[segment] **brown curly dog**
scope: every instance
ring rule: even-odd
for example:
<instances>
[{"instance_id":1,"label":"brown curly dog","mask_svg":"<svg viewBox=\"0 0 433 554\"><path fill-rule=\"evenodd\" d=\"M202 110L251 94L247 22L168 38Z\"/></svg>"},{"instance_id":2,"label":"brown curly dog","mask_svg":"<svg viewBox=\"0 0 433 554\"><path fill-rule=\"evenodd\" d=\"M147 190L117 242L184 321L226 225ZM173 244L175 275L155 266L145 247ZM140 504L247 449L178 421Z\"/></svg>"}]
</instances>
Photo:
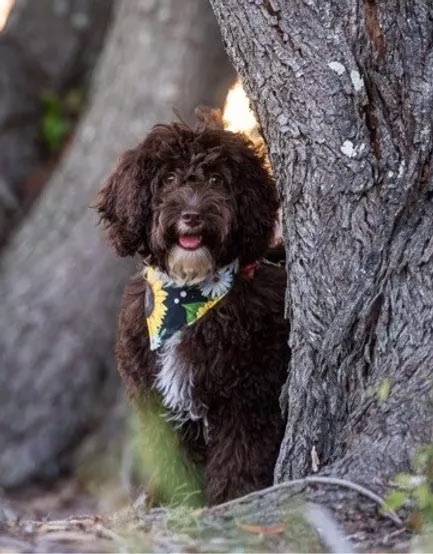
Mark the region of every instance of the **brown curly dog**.
<instances>
[{"instance_id":1,"label":"brown curly dog","mask_svg":"<svg viewBox=\"0 0 433 554\"><path fill-rule=\"evenodd\" d=\"M97 207L105 226L109 241L120 256L140 255L145 267L126 287L120 318L117 352L119 370L131 396L140 401L150 393L159 395L167 417L173 424L190 459L204 467L207 501L213 505L272 484L274 466L285 426L279 406L279 395L287 374L289 352L287 344L288 326L283 314L286 277L283 269L263 261L272 238L278 209L277 190L261 155L245 136L226 131L214 119L201 115L202 123L193 130L184 124L156 125L138 146L125 152L99 194Z\"/></svg>"}]
</instances>

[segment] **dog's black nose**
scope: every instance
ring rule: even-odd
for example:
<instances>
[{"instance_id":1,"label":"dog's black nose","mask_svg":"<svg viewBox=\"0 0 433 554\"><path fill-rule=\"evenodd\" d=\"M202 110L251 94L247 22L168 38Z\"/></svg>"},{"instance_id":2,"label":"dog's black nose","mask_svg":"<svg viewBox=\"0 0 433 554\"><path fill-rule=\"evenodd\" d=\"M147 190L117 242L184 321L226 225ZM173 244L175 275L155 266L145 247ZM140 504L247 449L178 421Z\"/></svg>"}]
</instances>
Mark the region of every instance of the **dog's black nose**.
<instances>
[{"instance_id":1,"label":"dog's black nose","mask_svg":"<svg viewBox=\"0 0 433 554\"><path fill-rule=\"evenodd\" d=\"M182 221L188 225L192 227L196 226L200 224L202 219L200 213L193 211L186 211L182 213Z\"/></svg>"}]
</instances>

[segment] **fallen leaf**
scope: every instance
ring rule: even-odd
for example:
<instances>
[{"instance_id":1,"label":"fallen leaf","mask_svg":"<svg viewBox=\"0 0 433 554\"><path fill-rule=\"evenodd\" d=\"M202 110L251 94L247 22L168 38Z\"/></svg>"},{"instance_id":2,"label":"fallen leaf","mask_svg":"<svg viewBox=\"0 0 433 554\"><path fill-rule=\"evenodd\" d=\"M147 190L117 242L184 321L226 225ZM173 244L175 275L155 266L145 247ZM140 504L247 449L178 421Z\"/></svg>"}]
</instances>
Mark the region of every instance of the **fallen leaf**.
<instances>
[{"instance_id":1,"label":"fallen leaf","mask_svg":"<svg viewBox=\"0 0 433 554\"><path fill-rule=\"evenodd\" d=\"M268 535L274 535L281 534L285 532L285 527L282 525L264 526L260 525L248 524L237 522L237 526L241 529L248 532L257 534Z\"/></svg>"}]
</instances>

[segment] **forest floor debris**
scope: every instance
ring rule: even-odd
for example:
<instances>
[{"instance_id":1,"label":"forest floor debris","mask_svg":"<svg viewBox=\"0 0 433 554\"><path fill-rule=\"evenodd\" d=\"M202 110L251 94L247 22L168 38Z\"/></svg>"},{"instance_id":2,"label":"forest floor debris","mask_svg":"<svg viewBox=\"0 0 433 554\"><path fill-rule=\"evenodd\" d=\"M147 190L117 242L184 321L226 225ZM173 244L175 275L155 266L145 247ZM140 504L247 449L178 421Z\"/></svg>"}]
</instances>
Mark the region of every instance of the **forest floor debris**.
<instances>
[{"instance_id":1,"label":"forest floor debris","mask_svg":"<svg viewBox=\"0 0 433 554\"><path fill-rule=\"evenodd\" d=\"M302 503L281 488L266 494L257 493L220 507L198 509L176 506L149 509L144 501L116 511L113 515L85 515L86 510L96 510L97 501L68 484L62 489L35 496L35 490L30 491L27 503L22 490L18 498L0 498L0 553L109 552L230 552L234 551L255 552L340 552L347 551L392 552L408 552L410 548L410 536L404 528L389 530L392 522L388 519L381 537L372 537L367 524L362 532L354 525L353 533L344 533L329 511L319 505ZM66 518L67 513L75 515Z\"/></svg>"}]
</instances>

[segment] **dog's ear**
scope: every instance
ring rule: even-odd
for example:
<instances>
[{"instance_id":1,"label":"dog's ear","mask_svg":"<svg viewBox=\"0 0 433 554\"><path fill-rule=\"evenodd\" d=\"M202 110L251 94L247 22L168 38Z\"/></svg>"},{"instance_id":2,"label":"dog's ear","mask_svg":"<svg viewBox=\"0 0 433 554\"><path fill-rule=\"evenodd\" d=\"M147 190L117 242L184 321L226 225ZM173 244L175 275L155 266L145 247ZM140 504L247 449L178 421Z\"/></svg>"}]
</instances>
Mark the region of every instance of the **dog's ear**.
<instances>
[{"instance_id":1,"label":"dog's ear","mask_svg":"<svg viewBox=\"0 0 433 554\"><path fill-rule=\"evenodd\" d=\"M196 107L194 112L198 121L198 123L196 127L196 131L199 132L205 130L205 129L222 130L224 129L223 119L221 110L202 105Z\"/></svg>"},{"instance_id":2,"label":"dog's ear","mask_svg":"<svg viewBox=\"0 0 433 554\"><path fill-rule=\"evenodd\" d=\"M149 161L146 155L145 142L135 148L127 151L121 156L116 167L99 192L97 198L96 208L106 229L108 240L121 257L134 255L139 249L145 256L148 252L147 237L150 226L151 210L151 189L150 184L152 176L150 172Z\"/></svg>"},{"instance_id":3,"label":"dog's ear","mask_svg":"<svg viewBox=\"0 0 433 554\"><path fill-rule=\"evenodd\" d=\"M275 183L263 155L249 143L246 148L242 148L240 153L238 152L236 167L236 179L240 186L237 187L237 206L238 224L237 241L241 265L252 263L265 255L271 243L275 230L279 205L279 201Z\"/></svg>"}]
</instances>

